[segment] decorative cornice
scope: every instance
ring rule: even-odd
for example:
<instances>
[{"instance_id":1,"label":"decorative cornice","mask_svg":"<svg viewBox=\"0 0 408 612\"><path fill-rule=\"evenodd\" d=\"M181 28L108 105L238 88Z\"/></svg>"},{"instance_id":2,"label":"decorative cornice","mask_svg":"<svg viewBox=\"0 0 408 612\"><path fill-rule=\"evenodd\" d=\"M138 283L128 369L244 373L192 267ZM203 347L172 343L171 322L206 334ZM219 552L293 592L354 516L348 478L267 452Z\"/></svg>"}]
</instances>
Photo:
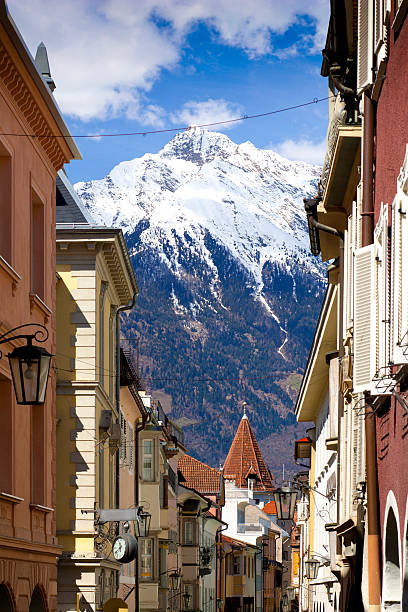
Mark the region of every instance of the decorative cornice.
<instances>
[{"instance_id":1,"label":"decorative cornice","mask_svg":"<svg viewBox=\"0 0 408 612\"><path fill-rule=\"evenodd\" d=\"M7 89L11 97L17 105L30 127L32 134L39 135L31 140L37 140L47 155L56 171L61 169L65 162L69 161L63 151L49 124L43 114L29 88L25 82L3 43L0 41L0 79Z\"/></svg>"}]
</instances>

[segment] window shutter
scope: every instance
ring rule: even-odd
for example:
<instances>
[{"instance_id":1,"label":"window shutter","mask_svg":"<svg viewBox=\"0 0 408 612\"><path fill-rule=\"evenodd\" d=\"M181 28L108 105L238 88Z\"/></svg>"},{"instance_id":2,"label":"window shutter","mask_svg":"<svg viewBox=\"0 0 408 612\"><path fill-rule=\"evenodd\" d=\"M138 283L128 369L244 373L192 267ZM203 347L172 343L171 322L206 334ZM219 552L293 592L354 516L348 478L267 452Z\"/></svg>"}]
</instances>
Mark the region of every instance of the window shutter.
<instances>
[{"instance_id":1,"label":"window shutter","mask_svg":"<svg viewBox=\"0 0 408 612\"><path fill-rule=\"evenodd\" d=\"M372 69L373 65L373 12L374 4L373 0L359 0L358 5L358 50L357 73L357 89L359 93L372 83L373 79Z\"/></svg>"},{"instance_id":2,"label":"window shutter","mask_svg":"<svg viewBox=\"0 0 408 612\"><path fill-rule=\"evenodd\" d=\"M391 256L391 303L392 313L391 344L391 358L394 363L400 363L403 359L403 354L401 346L402 314L402 215L400 211L402 210L402 203L398 192L394 199L391 210L392 211L391 230L392 249Z\"/></svg>"},{"instance_id":3,"label":"window shutter","mask_svg":"<svg viewBox=\"0 0 408 612\"><path fill-rule=\"evenodd\" d=\"M400 340L405 356L405 361L408 361L408 196L404 193L401 199L399 212L401 228L401 272L400 270L401 278L401 336Z\"/></svg>"},{"instance_id":4,"label":"window shutter","mask_svg":"<svg viewBox=\"0 0 408 612\"><path fill-rule=\"evenodd\" d=\"M354 284L354 358L353 381L354 393L372 390L372 379L374 375L374 358L372 330L374 303L374 245L370 245L356 250L354 258L354 271L355 275Z\"/></svg>"},{"instance_id":5,"label":"window shutter","mask_svg":"<svg viewBox=\"0 0 408 612\"><path fill-rule=\"evenodd\" d=\"M375 5L374 9L375 11L374 22L375 30L374 49L376 53L380 46L383 41L384 35L384 0L375 0Z\"/></svg>"},{"instance_id":6,"label":"window shutter","mask_svg":"<svg viewBox=\"0 0 408 612\"><path fill-rule=\"evenodd\" d=\"M375 232L375 302L376 306L375 311L375 320L374 324L375 332L375 374L374 391L380 394L389 393L390 377L390 318L389 295L389 257L388 250L389 246L388 235L388 206L382 204L379 218Z\"/></svg>"},{"instance_id":7,"label":"window shutter","mask_svg":"<svg viewBox=\"0 0 408 612\"><path fill-rule=\"evenodd\" d=\"M134 468L134 445L133 434L133 430L132 426L128 423L128 458L129 456L128 467L130 472L133 472Z\"/></svg>"}]
</instances>

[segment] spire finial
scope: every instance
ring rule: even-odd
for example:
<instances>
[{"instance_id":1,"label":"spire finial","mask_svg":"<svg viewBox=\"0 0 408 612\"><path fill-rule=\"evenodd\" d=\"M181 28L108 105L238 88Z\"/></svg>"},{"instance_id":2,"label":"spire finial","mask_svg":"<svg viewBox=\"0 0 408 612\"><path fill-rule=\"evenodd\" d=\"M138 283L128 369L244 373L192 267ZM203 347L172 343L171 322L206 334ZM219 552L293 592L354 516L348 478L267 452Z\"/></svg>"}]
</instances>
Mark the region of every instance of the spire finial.
<instances>
[{"instance_id":1,"label":"spire finial","mask_svg":"<svg viewBox=\"0 0 408 612\"><path fill-rule=\"evenodd\" d=\"M246 407L247 403L245 400L242 404L243 410L243 417L241 418L247 418L246 411Z\"/></svg>"},{"instance_id":2,"label":"spire finial","mask_svg":"<svg viewBox=\"0 0 408 612\"><path fill-rule=\"evenodd\" d=\"M49 64L47 51L45 46L43 42L38 45L36 53L35 62L39 71L49 87L52 92L55 90L55 84L51 76Z\"/></svg>"}]
</instances>

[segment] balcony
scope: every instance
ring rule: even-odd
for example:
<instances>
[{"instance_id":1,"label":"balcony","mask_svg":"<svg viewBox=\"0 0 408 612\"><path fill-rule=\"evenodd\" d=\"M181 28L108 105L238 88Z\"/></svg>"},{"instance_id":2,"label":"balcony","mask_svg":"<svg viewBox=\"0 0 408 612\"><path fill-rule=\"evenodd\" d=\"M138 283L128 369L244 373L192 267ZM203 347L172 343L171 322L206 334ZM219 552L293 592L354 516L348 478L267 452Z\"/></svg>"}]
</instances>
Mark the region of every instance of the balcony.
<instances>
[{"instance_id":1,"label":"balcony","mask_svg":"<svg viewBox=\"0 0 408 612\"><path fill-rule=\"evenodd\" d=\"M343 198L339 199L336 195L337 190L341 187L341 182L344 182L344 178L348 179L357 152L359 147L361 135L361 120L358 114L358 108L355 104L351 105L341 101L340 96L338 96L335 102L334 109L332 113L327 134L327 149L319 184L319 190L323 198L323 202L328 205L334 204L339 205ZM334 171L339 162L341 167L335 173ZM338 175L340 169L342 177ZM328 198L327 202L324 201Z\"/></svg>"}]
</instances>

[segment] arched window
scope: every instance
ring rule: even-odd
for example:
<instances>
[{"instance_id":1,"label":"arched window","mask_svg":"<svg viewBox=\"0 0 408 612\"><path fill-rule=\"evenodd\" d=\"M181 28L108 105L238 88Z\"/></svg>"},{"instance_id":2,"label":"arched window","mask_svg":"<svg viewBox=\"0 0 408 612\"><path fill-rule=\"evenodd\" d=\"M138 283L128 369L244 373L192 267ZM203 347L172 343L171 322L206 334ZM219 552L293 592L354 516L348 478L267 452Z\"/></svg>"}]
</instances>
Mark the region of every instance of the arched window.
<instances>
[{"instance_id":1,"label":"arched window","mask_svg":"<svg viewBox=\"0 0 408 612\"><path fill-rule=\"evenodd\" d=\"M385 532L385 557L384 570L383 593L383 605L387 610L396 612L401 610L401 578L399 552L399 544L397 522L392 508L390 508L388 515Z\"/></svg>"},{"instance_id":2,"label":"arched window","mask_svg":"<svg viewBox=\"0 0 408 612\"><path fill-rule=\"evenodd\" d=\"M41 588L37 585L34 590L31 599L29 610L29 612L46 612L47 609L45 603L43 595Z\"/></svg>"},{"instance_id":3,"label":"arched window","mask_svg":"<svg viewBox=\"0 0 408 612\"><path fill-rule=\"evenodd\" d=\"M0 610L3 612L14 612L15 609L13 605L9 590L5 584L0 584Z\"/></svg>"}]
</instances>

